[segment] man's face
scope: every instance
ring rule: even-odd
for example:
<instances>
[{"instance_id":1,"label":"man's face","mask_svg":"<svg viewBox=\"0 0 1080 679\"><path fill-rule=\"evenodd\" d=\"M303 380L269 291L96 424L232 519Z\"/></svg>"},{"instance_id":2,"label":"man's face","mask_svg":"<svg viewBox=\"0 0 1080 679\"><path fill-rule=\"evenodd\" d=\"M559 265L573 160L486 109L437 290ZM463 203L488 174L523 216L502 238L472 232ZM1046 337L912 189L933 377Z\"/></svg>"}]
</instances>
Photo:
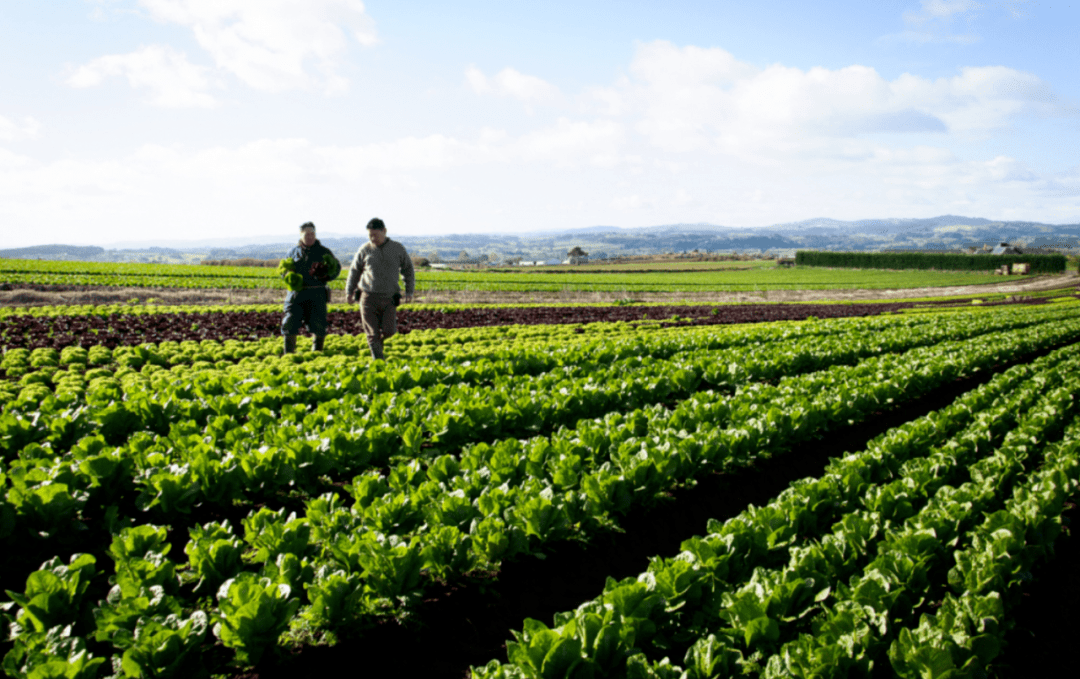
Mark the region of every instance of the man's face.
<instances>
[{"instance_id":1,"label":"man's face","mask_svg":"<svg viewBox=\"0 0 1080 679\"><path fill-rule=\"evenodd\" d=\"M305 246L312 246L316 239L316 235L314 229L305 229L302 233L302 240Z\"/></svg>"},{"instance_id":2,"label":"man's face","mask_svg":"<svg viewBox=\"0 0 1080 679\"><path fill-rule=\"evenodd\" d=\"M377 246L381 246L386 240L386 229L369 229L369 240Z\"/></svg>"}]
</instances>

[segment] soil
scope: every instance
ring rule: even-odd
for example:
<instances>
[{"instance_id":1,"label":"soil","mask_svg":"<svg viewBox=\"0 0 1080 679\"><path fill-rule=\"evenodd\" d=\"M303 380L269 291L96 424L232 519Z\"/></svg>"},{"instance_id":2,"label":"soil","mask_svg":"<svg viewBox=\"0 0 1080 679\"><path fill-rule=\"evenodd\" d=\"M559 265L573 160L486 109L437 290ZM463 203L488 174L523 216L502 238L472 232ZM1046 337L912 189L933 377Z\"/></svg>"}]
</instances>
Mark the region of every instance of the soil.
<instances>
[{"instance_id":1,"label":"soil","mask_svg":"<svg viewBox=\"0 0 1080 679\"><path fill-rule=\"evenodd\" d=\"M551 547L544 559L526 558L506 564L501 573L475 578L468 582L432 587L409 625L390 619L354 638L341 639L335 647L304 647L244 676L248 679L341 675L345 667L367 667L356 659L392 658L396 675L459 679L470 676L469 668L495 659L506 663L506 642L528 617L551 625L554 613L571 610L600 593L608 576L619 580L646 571L651 556L676 556L682 541L694 535L704 535L708 519L724 520L738 514L750 504L764 505L796 479L820 475L830 458L863 449L870 440L888 430L944 406L1013 364L1007 364L958 381L918 400L871 416L862 424L830 432L825 438L798 446L786 454L737 471L711 474L699 479L696 486L677 489L653 507L637 507L619 521L625 532L599 535L590 544L564 543ZM1010 648L996 664L1000 677L1045 676L1062 658L1062 651L1080 630L1073 613L1080 602L1080 576L1071 557L1080 549L1075 538L1061 538L1062 547L1054 561L1036 574L1037 580L1017 613L1017 625L1008 638Z\"/></svg>"}]
</instances>

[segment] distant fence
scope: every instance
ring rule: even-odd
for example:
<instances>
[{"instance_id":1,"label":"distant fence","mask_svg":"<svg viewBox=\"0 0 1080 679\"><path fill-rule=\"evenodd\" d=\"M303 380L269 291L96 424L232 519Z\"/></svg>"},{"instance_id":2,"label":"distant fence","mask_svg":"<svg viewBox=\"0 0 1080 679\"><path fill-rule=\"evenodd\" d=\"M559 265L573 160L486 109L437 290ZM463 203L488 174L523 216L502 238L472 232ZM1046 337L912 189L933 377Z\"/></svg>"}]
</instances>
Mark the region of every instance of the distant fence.
<instances>
[{"instance_id":1,"label":"distant fence","mask_svg":"<svg viewBox=\"0 0 1080 679\"><path fill-rule=\"evenodd\" d=\"M845 252L812 251L801 250L796 252L796 265L841 268L885 269L925 269L963 271L992 271L1006 264L1029 263L1033 274L1060 273L1065 271L1067 264L1067 256L1059 254L1039 255L1011 255L931 253Z\"/></svg>"}]
</instances>

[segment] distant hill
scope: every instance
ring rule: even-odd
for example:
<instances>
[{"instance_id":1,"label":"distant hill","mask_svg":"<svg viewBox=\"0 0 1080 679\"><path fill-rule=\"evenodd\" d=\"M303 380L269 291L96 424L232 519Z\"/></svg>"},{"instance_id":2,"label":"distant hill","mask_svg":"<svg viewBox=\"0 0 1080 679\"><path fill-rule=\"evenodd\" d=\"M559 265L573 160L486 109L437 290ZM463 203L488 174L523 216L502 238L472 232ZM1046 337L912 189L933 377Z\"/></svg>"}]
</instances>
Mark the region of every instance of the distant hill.
<instances>
[{"instance_id":1,"label":"distant hill","mask_svg":"<svg viewBox=\"0 0 1080 679\"><path fill-rule=\"evenodd\" d=\"M1067 253L1080 253L1080 224L1055 225L1024 221L1000 221L951 215L922 219L889 218L848 221L820 218L760 227L730 227L708 224L674 224L635 228L597 226L541 232L486 234L450 234L434 236L396 236L413 254L455 262L463 252L472 259L484 254L500 260L511 256L534 260L564 257L568 250L579 246L593 258L675 252L723 252L791 254L798 249L849 251L917 250L959 250L1007 242L1024 247ZM281 258L296 242L276 236L189 241L174 241L115 243L108 247L48 245L0 251L0 258L70 259L92 261L153 261L194 262L202 259ZM319 239L341 259L347 260L365 240L364 234L350 235L322 233Z\"/></svg>"},{"instance_id":2,"label":"distant hill","mask_svg":"<svg viewBox=\"0 0 1080 679\"><path fill-rule=\"evenodd\" d=\"M79 246L55 244L12 249L0 250L0 258L25 259L71 260L80 261L92 260L105 255L105 249L97 246Z\"/></svg>"}]
</instances>

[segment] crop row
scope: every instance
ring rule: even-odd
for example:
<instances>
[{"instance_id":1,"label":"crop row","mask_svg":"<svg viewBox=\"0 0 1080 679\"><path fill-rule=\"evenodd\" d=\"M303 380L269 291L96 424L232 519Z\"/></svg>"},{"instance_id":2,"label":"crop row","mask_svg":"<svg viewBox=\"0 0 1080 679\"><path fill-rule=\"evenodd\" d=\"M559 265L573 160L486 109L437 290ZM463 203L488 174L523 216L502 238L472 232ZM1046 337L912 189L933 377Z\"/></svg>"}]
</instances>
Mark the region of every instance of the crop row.
<instances>
[{"instance_id":1,"label":"crop row","mask_svg":"<svg viewBox=\"0 0 1080 679\"><path fill-rule=\"evenodd\" d=\"M539 307L524 308L479 306L461 309L417 309L405 307L398 311L398 325L400 333L437 328L462 328L517 325L554 325L622 322L709 325L866 316L910 308L912 303L874 303L870 304L768 304L720 306L684 305L673 306ZM281 336L281 311L206 311L175 313L49 316L8 316L0 330L0 344L7 349L22 348L28 349L102 345L111 347L152 342L215 339L249 339ZM330 330L339 334L363 335L360 313L353 308L333 310L328 313Z\"/></svg>"},{"instance_id":2,"label":"crop row","mask_svg":"<svg viewBox=\"0 0 1080 679\"><path fill-rule=\"evenodd\" d=\"M174 288L197 289L245 289L284 288L276 275L272 278L264 275L236 276L220 271L213 271L208 267L209 274L192 266L186 275L151 273L130 274L106 272L96 273L7 272L2 274L4 281L10 284L27 284L35 286L59 286L69 288L74 286L133 287L161 289ZM344 288L342 283L336 281L331 283L331 287ZM261 270L251 269L251 273L261 273Z\"/></svg>"},{"instance_id":3,"label":"crop row","mask_svg":"<svg viewBox=\"0 0 1080 679\"><path fill-rule=\"evenodd\" d=\"M839 252L800 250L795 255L796 264L808 266L867 269L896 269L990 271L1000 266L1027 263L1032 273L1059 273L1065 271L1068 259L1065 254L1006 254L990 257L974 254L915 252Z\"/></svg>"},{"instance_id":4,"label":"crop row","mask_svg":"<svg viewBox=\"0 0 1080 679\"><path fill-rule=\"evenodd\" d=\"M340 379L347 380L357 374L382 375L389 370L384 365L371 362L365 338L346 335L328 335L322 352L310 353L311 343L304 337L298 343L299 354L281 355L281 339L165 342L115 347L97 345L87 348L8 350L0 364L8 381L0 381L0 401L38 402L50 392L83 391L103 381L120 389L127 382L188 380L195 372L217 383L225 372L234 377L269 379L271 384L281 382L275 375L333 371ZM523 327L502 327L490 333L476 329L461 331L430 331L395 337L385 351L393 366L400 360L409 362L390 371L421 375L416 387L435 382L454 382L462 364L482 360L482 374L491 374L493 362L512 373L533 373L556 367L560 347L595 344L597 340L612 337L628 339L640 334L629 326L596 325L577 333L573 327L546 332ZM476 376L478 369L465 366L464 374ZM661 339L663 332L648 335ZM401 380L390 378L395 385Z\"/></svg>"},{"instance_id":5,"label":"crop row","mask_svg":"<svg viewBox=\"0 0 1080 679\"><path fill-rule=\"evenodd\" d=\"M66 402L62 411L41 406L29 413L8 413L0 423L0 435L9 456L17 454L8 476L28 494L20 506L32 534L55 533L55 525L68 523L81 503L104 506L130 492L139 492L138 508L163 512L168 521L202 503L230 506L252 494L265 496L291 489L311 496L324 486L323 477L356 474L371 465L384 466L396 455L415 457L423 444L429 457L470 442L547 432L610 411L627 411L672 399L686 398L703 383L732 390L739 385L856 361L860 358L937 342L958 335L958 328L926 326L809 337L801 340L726 348L722 354L709 350L676 353L659 362L636 356L599 364L571 363L536 376L502 375L478 385L428 383L425 388L376 392L346 381L337 389L307 385L269 385L241 379L229 387L153 384L141 393L131 388L121 397L107 389L91 390L83 403ZM34 484L46 484L50 500L34 503ZM995 328L972 323L963 334L978 334Z\"/></svg>"},{"instance_id":6,"label":"crop row","mask_svg":"<svg viewBox=\"0 0 1080 679\"><path fill-rule=\"evenodd\" d=\"M370 391L394 387L390 380L342 381L336 392L331 385L256 382L243 378L228 384L150 384L142 391L130 389L123 395L104 387L90 391L85 402L66 402L52 410L47 402L29 414L7 413L0 422L0 435L9 456L18 454L9 471L11 483L23 490L17 506L20 522L34 535L48 535L51 542L68 536L56 535L57 526L78 527L73 521L87 503L98 511L134 493L136 506L172 520L200 505L229 506L252 495L268 499L285 490L312 496L325 486L325 475L341 477L373 465L385 465L393 455L414 456L426 444L428 457L466 442L489 440L511 433L540 433L608 410L626 410L691 393L701 381L732 388L748 381L777 377L954 336L958 329L927 327L882 333L810 338L795 342L728 348L718 371L713 353L674 354L676 360L656 364L633 357L599 369L578 365L528 378L501 378L476 387L428 382L426 389L386 391L373 398ZM984 332L989 328L973 326L965 334Z\"/></svg>"},{"instance_id":7,"label":"crop row","mask_svg":"<svg viewBox=\"0 0 1080 679\"><path fill-rule=\"evenodd\" d=\"M257 267L203 267L184 264L97 262L76 261L0 259L0 276L6 277L12 274L50 274L91 276L100 275L165 277L182 278L198 277L207 278L277 278L276 270Z\"/></svg>"},{"instance_id":8,"label":"crop row","mask_svg":"<svg viewBox=\"0 0 1080 679\"><path fill-rule=\"evenodd\" d=\"M167 304L158 299L148 298L141 302L137 299L121 302L94 304L67 304L0 307L0 319L22 316L49 318L88 316L106 317L166 314L239 312L280 313L281 303L217 304ZM545 316L576 309L602 309L621 307L644 310L654 307L667 307L670 313L661 314L660 318L665 319L673 315L695 317L694 309L709 311L717 304L708 302L683 303L676 305L665 302L636 301L624 299L610 302L562 302L554 306L538 302L489 304L483 303L433 303L415 302L400 310L451 313L472 309L525 310L532 309ZM977 300L980 306L991 306L1015 303L1015 296L1002 293L993 293L974 296L952 296L936 298L933 302L911 302L915 308L933 308L970 305ZM1048 299L1060 302L1075 290L1049 290L1025 294L1033 300ZM328 304L329 311L355 311L355 305L338 301ZM848 301L831 303L850 306L857 303ZM761 306L785 305L785 303L773 302ZM753 303L741 303L746 306L759 306ZM906 302L900 300L889 304Z\"/></svg>"},{"instance_id":9,"label":"crop row","mask_svg":"<svg viewBox=\"0 0 1080 679\"><path fill-rule=\"evenodd\" d=\"M422 387L435 381L453 382L453 372L441 367L479 361L497 362L505 374L534 374L565 364L609 362L636 355L662 359L677 351L704 348L718 349L779 338L842 333L852 326L859 329L909 327L934 322L934 317L921 315L912 319L898 318L810 324L792 327L760 324L734 331L718 331L714 329L644 331L628 324L598 324L548 327L522 326L424 331L394 338L387 355L408 361L410 372L428 372L428 376L414 384ZM279 341L240 342L236 340L146 344L130 347L68 347L61 351L53 349L14 349L4 353L0 368L10 381L0 381L0 401L38 402L51 391L81 391L111 376L121 381L149 378L155 383L188 377L192 369L215 382L219 376L205 371L214 368L261 379L268 370L283 372L333 371L341 380L361 372L383 371L369 362L366 342L362 337L330 335L321 356L309 354L278 358ZM485 365L485 374L497 374L500 369ZM466 371L475 375L476 367Z\"/></svg>"},{"instance_id":10,"label":"crop row","mask_svg":"<svg viewBox=\"0 0 1080 679\"><path fill-rule=\"evenodd\" d=\"M638 355L664 359L679 350L718 349L777 339L878 329L911 328L930 323L942 329L986 315L982 312L951 312L947 315L925 314L816 322L793 326L786 324L758 324L723 330L713 328L645 330L626 324L592 324L585 326L522 326L423 331L397 337L388 346L388 356L408 361L407 371L426 375L408 386L392 378L391 382L405 388L455 380L455 366L470 363L465 372L480 380L499 374L536 374L564 364L603 363ZM381 374L386 370L368 362L367 344L362 337L330 335L322 356L309 354L278 357L278 341L241 342L234 340L150 344L112 349L97 344L88 351L79 347L8 351L0 362L0 369L9 379L0 383L0 402L37 403L51 392L80 391L104 384L123 390L124 382L150 382L160 389L168 380L191 379L193 371L214 384L221 379L221 369L240 379L268 379L270 385L283 381L266 373L331 372L340 380L348 380L359 373ZM1071 305L1055 305L1038 310L1019 307L990 315L1016 324L1070 317Z\"/></svg>"},{"instance_id":11,"label":"crop row","mask_svg":"<svg viewBox=\"0 0 1080 679\"><path fill-rule=\"evenodd\" d=\"M843 324L814 324L792 328L756 326L754 332L711 335L704 332L587 344L532 356L512 352L501 360L442 364L431 361L400 367L382 363L367 368L328 358L289 366L288 372L254 362L225 371L130 373L122 381L99 377L85 391L67 382L55 397L22 399L0 417L0 439L6 460L15 457L10 476L29 492L21 505L28 525L57 539L54 526L78 527L69 521L89 500L91 513L128 492L144 496L143 507L174 513L207 502L227 505L245 490L264 495L291 488L319 489L324 473L354 471L368 464L383 464L395 452L411 454L424 439L443 447L456 441L482 440L518 426L534 432L613 408L652 403L692 389L703 377L730 384L820 365L819 350L837 360L995 328L979 324L931 323L897 318L890 332L879 332L885 320L870 322L860 333ZM710 351L725 350L727 359L743 358L744 365L721 363L722 371L713 370ZM839 338L862 339L862 343L840 348ZM645 361L683 355L677 364Z\"/></svg>"},{"instance_id":12,"label":"crop row","mask_svg":"<svg viewBox=\"0 0 1080 679\"><path fill-rule=\"evenodd\" d=\"M1044 365L1016 367L942 411L890 431L862 452L833 461L820 478L797 481L765 507L749 509L724 523L710 522L708 536L688 539L677 558L654 558L645 574L607 583L603 595L555 618L554 629L531 619L508 645L509 665L495 661L474 670L474 677L652 676L689 678L750 674L771 677L837 677L868 674L888 650L895 669L906 677L938 676L948 666L982 669L1001 645L976 638L978 633L997 632L1002 619L1000 603L994 616L971 615L981 609L994 612L991 575L1001 577L1000 554L1022 552L1024 530L1001 537L995 529L1016 523L994 513L980 532L970 533L983 513L997 510L1014 479L1021 478L1044 443L1075 417L1078 352L1071 347L1069 359L1047 372ZM1075 485L1079 447L1074 437L1049 458L1071 455L1072 484L1057 478L1048 494L1045 475L1036 475L1018 495L1051 498L1060 514L1062 494ZM897 632L942 595L944 572L967 605L952 604L951 614L925 617L916 632ZM1036 515L1021 510L1018 515L1034 525L1036 553L1053 543L1054 514ZM948 571L948 553L971 543L973 557L957 553L957 567ZM685 674L666 657L685 655ZM944 636L965 625L972 635ZM919 644L924 640L937 641L934 654ZM972 594L985 596L972 605Z\"/></svg>"},{"instance_id":13,"label":"crop row","mask_svg":"<svg viewBox=\"0 0 1080 679\"><path fill-rule=\"evenodd\" d=\"M83 574L92 574L96 557L74 555L67 565L51 563L28 580L74 577L79 583L47 591L61 600L49 610L58 611L16 642L17 673L58 658L47 654L49 631L70 625L71 652L115 653L118 666L135 668L153 660L153 648L166 648L169 667L198 665L208 622L239 664L254 664L286 629L298 641L314 639L362 626L374 616L395 614L417 602L429 577L455 578L476 567L493 568L517 553L532 553L548 542L601 529L615 521L614 515L708 469L743 464L759 455L779 452L830 427L862 419L893 402L913 398L961 376L1080 336L1080 322L1066 321L871 358L856 364L781 380L776 386L750 385L731 395L702 392L669 411L659 408L579 422L576 428L524 441L510 439L467 447L459 454L398 464L387 474L372 471L358 476L346 489L351 507L335 492L307 501L298 517L261 508L241 520L241 531L222 521L192 528L184 550L186 563L166 556L174 542L167 529L149 525L119 529L108 552L114 563L110 596L84 597ZM195 603L201 592L217 590L217 604L204 614ZM139 625L148 626L140 642Z\"/></svg>"},{"instance_id":14,"label":"crop row","mask_svg":"<svg viewBox=\"0 0 1080 679\"><path fill-rule=\"evenodd\" d=\"M141 337L129 337L127 343L95 342L103 337L90 333L81 343L90 346L72 345L59 349L51 347L27 348L9 348L3 355L0 366L6 376L18 378L37 368L76 368L83 366L98 368L142 367L147 364L168 367L199 362L218 364L222 361L235 362L247 358L261 359L281 354L281 335L244 340L217 337L213 339L150 342L138 341ZM415 358L424 346L440 353L462 349L465 344L479 355L489 352L496 345L508 348L514 343L541 341L548 344L574 342L607 336L632 334L643 328L623 323L594 323L587 326L506 326L453 330L435 329L397 335L386 345L389 351ZM369 354L363 335L331 334L321 355L359 357ZM311 348L310 339L302 336L299 347L305 354ZM291 361L304 360L304 356L294 356Z\"/></svg>"},{"instance_id":15,"label":"crop row","mask_svg":"<svg viewBox=\"0 0 1080 679\"><path fill-rule=\"evenodd\" d=\"M618 291L648 292L697 291L756 291L772 289L905 288L983 283L992 280L987 273L965 272L898 271L869 273L854 270L800 269L737 271L718 269L711 271L647 273L545 273L541 271L416 271L417 287L420 291L468 290L473 291ZM4 259L0 264L0 277L9 284L48 286L89 286L210 289L230 288L237 289L283 288L276 270L268 268L172 266L149 265L143 268L109 269L107 264L86 264L86 271L56 271L52 263L40 262L19 263ZM340 277L329 286L340 291L345 286Z\"/></svg>"},{"instance_id":16,"label":"crop row","mask_svg":"<svg viewBox=\"0 0 1080 679\"><path fill-rule=\"evenodd\" d=\"M30 306L9 306L0 308L0 320L15 316L27 316L45 318L76 316L94 316L109 317L115 315L145 315L191 313L218 313L230 311L280 313L281 303L221 304L164 304L152 297L141 303L134 299L126 303L96 304L69 304ZM455 303L413 303L401 310L417 310L452 313L471 308L526 309L537 309L544 313L548 310L559 310L581 308L603 308L628 306L641 309L659 306L673 306L663 302L633 302L624 300L612 302L567 302L554 305L539 303L500 303L496 305ZM346 311L355 310L355 305L342 302L331 302L328 306L329 311ZM703 303L675 305L679 309L686 307L700 307L711 308L715 304Z\"/></svg>"},{"instance_id":17,"label":"crop row","mask_svg":"<svg viewBox=\"0 0 1080 679\"><path fill-rule=\"evenodd\" d=\"M1076 315L1065 309L1053 314L1030 311L1020 314L931 317L920 322L900 318L896 323L814 324L793 332L776 328L755 333L713 335L703 332L635 341L591 343L529 358L516 351L498 361L463 365L458 369L418 361L401 370L381 363L376 371L324 359L310 371L274 372L257 362L234 366L230 373L200 371L196 381L163 369L145 374L130 372L123 381L99 377L87 385L59 382L55 398L47 390L38 398L20 398L0 422L0 437L5 457L16 454L26 443L41 442L57 454L92 430L114 445L139 430L166 436L183 421L194 435L213 418L224 439L229 428L242 431L246 420L279 421L327 437L327 423L333 419L338 431L375 430L381 426L422 428L430 440L455 445L466 430L482 436L538 426L552 427L610 409L631 409L692 391L700 384L729 388L745 383L857 360L863 357L996 331L1068 319Z\"/></svg>"},{"instance_id":18,"label":"crop row","mask_svg":"<svg viewBox=\"0 0 1080 679\"><path fill-rule=\"evenodd\" d=\"M955 555L956 564L947 575L952 591L944 595L934 613L922 613L918 626L903 627L889 647L888 653L893 670L903 679L911 679L950 672L959 677L978 676L1003 648L1005 633L1012 628L1012 609L1019 605L1023 585L1031 580L1033 567L1052 558L1054 541L1061 530L1061 516L1066 499L1075 495L1080 477L1080 434L1074 427L1067 442L1046 452L1044 467L1006 503L1005 510L988 517L972 536L969 549Z\"/></svg>"}]
</instances>

